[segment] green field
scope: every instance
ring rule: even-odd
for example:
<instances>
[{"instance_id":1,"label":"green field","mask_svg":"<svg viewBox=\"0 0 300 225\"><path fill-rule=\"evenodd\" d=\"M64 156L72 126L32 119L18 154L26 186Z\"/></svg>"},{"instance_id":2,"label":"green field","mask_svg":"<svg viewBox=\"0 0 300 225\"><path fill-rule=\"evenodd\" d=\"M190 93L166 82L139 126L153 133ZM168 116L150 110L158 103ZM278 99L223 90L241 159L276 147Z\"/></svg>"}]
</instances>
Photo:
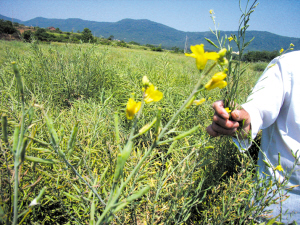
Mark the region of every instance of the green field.
<instances>
[{"instance_id":1,"label":"green field","mask_svg":"<svg viewBox=\"0 0 300 225\"><path fill-rule=\"evenodd\" d=\"M103 211L104 206L81 179L73 173L55 151L51 143L51 132L46 125L45 116L51 117L57 134L61 151L65 152L69 162L77 171L97 192L104 202L108 201L112 185L117 157L119 153L118 144L125 146L133 122L126 119L125 110L128 99L134 92L136 101L142 98L142 77L146 75L164 96L160 102L145 105L137 126L137 131L156 116L157 110L161 108L161 127L165 125L191 92L199 76L194 60L182 54L159 52L86 44L41 44L1 41L0 74L1 114L8 117L8 142L12 146L14 129L20 122L21 114L21 106L16 81L11 62L15 61L19 69L24 86L25 111L32 107L32 118L25 117L26 122L33 120L25 134L27 138L25 161L20 165L19 178L19 220L26 224L84 224L97 219ZM255 164L249 156L238 151L229 139L223 137L211 139L205 132L205 127L211 123L213 112L211 108L212 102L223 98L224 93L217 88L212 91L203 91L199 97L208 99L205 103L185 109L176 119L167 133L165 139L171 138L200 124L200 130L175 142L156 146L145 160L137 173L128 183L121 195L120 202L147 185L151 187L147 193L130 202L121 210L114 213L113 223L151 224L196 223L219 224L223 222L251 221L251 215L244 216L246 207L245 202L251 193L253 168ZM4 142L1 142L1 206L5 214L1 216L4 221L12 215L12 207L14 171L14 158ZM124 179L129 175L152 143L155 135L154 127L149 132L134 140L134 146L124 168ZM248 64L240 82L238 103L243 103L261 72L256 71L257 64ZM78 121L78 132L74 146L70 151L68 142L74 126ZM29 207L30 202L37 196L43 187L46 187L45 194L40 201L40 205ZM116 135L114 116L116 112L119 116L119 131L120 141ZM36 157L45 160L41 162L29 157ZM209 75L204 82L210 79Z\"/></svg>"}]
</instances>

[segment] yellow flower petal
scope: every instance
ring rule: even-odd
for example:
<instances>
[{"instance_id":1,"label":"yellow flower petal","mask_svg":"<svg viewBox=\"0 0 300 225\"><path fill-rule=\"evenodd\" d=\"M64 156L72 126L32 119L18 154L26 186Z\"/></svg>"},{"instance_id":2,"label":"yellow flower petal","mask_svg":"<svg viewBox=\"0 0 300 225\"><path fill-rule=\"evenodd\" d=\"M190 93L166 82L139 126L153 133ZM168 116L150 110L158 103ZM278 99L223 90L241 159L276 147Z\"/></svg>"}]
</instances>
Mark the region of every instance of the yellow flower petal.
<instances>
[{"instance_id":1,"label":"yellow flower petal","mask_svg":"<svg viewBox=\"0 0 300 225\"><path fill-rule=\"evenodd\" d=\"M131 98L129 98L126 108L126 115L127 119L131 120L133 119L135 114L139 111L141 106L141 102L136 102Z\"/></svg>"},{"instance_id":2,"label":"yellow flower petal","mask_svg":"<svg viewBox=\"0 0 300 225\"><path fill-rule=\"evenodd\" d=\"M282 171L283 171L283 169L281 165L279 165L275 167L275 170Z\"/></svg>"},{"instance_id":3,"label":"yellow flower petal","mask_svg":"<svg viewBox=\"0 0 300 225\"><path fill-rule=\"evenodd\" d=\"M199 70L203 70L204 69L206 65L208 60L218 60L220 56L219 55L218 53L214 52L205 52L204 49L204 45L202 44L200 45L191 46L190 48L192 52L191 54L187 54L187 53L184 55L191 57L196 58L196 63L197 67Z\"/></svg>"},{"instance_id":4,"label":"yellow flower petal","mask_svg":"<svg viewBox=\"0 0 300 225\"><path fill-rule=\"evenodd\" d=\"M163 93L157 90L157 89L153 84L149 86L146 90L144 96L144 100L146 104L150 103L154 101L156 102L161 100L163 96Z\"/></svg>"},{"instance_id":5,"label":"yellow flower petal","mask_svg":"<svg viewBox=\"0 0 300 225\"><path fill-rule=\"evenodd\" d=\"M227 86L227 82L223 80L227 77L225 76L227 76L225 72L227 71L225 69L223 72L219 72L214 75L211 79L205 86L205 87L207 90L211 90L218 87L219 88L221 89Z\"/></svg>"},{"instance_id":6,"label":"yellow flower petal","mask_svg":"<svg viewBox=\"0 0 300 225\"><path fill-rule=\"evenodd\" d=\"M195 100L192 102L196 105L199 105L205 102L206 101L205 98L203 98L199 100Z\"/></svg>"},{"instance_id":7,"label":"yellow flower petal","mask_svg":"<svg viewBox=\"0 0 300 225\"><path fill-rule=\"evenodd\" d=\"M232 111L227 107L225 108L224 108L228 114L229 113Z\"/></svg>"},{"instance_id":8,"label":"yellow flower petal","mask_svg":"<svg viewBox=\"0 0 300 225\"><path fill-rule=\"evenodd\" d=\"M216 73L212 78L213 83L214 82L218 82L224 80L226 78L227 74L224 72L220 72Z\"/></svg>"}]
</instances>

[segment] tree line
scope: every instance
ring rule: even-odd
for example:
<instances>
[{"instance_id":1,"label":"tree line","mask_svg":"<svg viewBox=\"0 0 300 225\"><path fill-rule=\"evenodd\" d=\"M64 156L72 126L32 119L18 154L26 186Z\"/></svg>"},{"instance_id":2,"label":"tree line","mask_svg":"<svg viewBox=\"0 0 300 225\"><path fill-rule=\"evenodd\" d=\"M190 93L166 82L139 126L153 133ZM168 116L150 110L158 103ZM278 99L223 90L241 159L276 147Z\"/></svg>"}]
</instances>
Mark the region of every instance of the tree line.
<instances>
[{"instance_id":1,"label":"tree line","mask_svg":"<svg viewBox=\"0 0 300 225\"><path fill-rule=\"evenodd\" d=\"M24 40L24 41L29 42L34 39L39 41L48 42L64 42L81 43L79 42L88 43L98 43L104 45L111 45L114 38L112 34L108 38L98 37L94 37L90 29L86 28L81 32L77 30L77 33L69 32L63 32L58 28L52 31L44 28L34 27L33 30L27 30L21 35L17 28L21 25L17 23L12 23L11 21L0 19L0 34L16 34ZM273 59L280 55L278 51L250 51L243 55L242 60L246 62L269 62ZM116 41L115 44L120 47L129 47L128 44L135 45L140 45L139 43L132 41L127 43L122 40L120 41ZM145 47L150 48L150 50L159 52L163 51L163 47L161 45L157 46L149 44L146 44ZM183 53L183 50L175 46L170 49L175 53Z\"/></svg>"}]
</instances>

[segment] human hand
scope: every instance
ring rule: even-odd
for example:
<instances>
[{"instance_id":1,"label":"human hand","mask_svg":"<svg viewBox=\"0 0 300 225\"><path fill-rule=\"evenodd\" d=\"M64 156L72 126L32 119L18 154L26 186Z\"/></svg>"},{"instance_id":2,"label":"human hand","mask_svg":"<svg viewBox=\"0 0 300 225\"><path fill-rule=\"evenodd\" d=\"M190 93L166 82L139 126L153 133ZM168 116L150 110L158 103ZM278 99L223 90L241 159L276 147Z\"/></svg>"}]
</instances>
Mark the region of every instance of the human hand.
<instances>
[{"instance_id":1,"label":"human hand","mask_svg":"<svg viewBox=\"0 0 300 225\"><path fill-rule=\"evenodd\" d=\"M224 106L223 101L217 101L213 103L213 108L215 111L212 124L207 127L206 130L211 136L216 137L221 135L225 135L236 136L236 132L239 127L241 127L241 132L242 133L238 134L240 138L244 138L248 134L251 129L251 120L250 116L247 111L243 109L231 111L231 118L224 108Z\"/></svg>"}]
</instances>

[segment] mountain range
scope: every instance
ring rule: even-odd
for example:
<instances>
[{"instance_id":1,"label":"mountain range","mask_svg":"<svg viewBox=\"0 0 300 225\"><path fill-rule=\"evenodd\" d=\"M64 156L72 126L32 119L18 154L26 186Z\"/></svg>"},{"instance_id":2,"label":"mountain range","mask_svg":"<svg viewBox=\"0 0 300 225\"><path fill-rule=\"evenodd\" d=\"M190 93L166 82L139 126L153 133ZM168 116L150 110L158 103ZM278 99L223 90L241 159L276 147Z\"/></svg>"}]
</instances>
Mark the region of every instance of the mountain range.
<instances>
[{"instance_id":1,"label":"mountain range","mask_svg":"<svg viewBox=\"0 0 300 225\"><path fill-rule=\"evenodd\" d=\"M63 31L76 32L81 31L85 28L89 28L94 36L109 38L107 37L113 35L115 39L122 40L126 42L134 41L143 45L147 44L156 45L161 45L166 48L177 47L183 49L187 38L189 45L204 43L206 49L213 50L215 48L206 42L205 38L210 39L216 43L217 41L215 36L211 31L203 32L186 32L177 30L168 26L145 19L133 20L135 19L124 19L117 22L100 22L84 20L76 18L62 19L51 19L39 17L26 21L22 21L17 19L13 19L0 15L0 19L8 20L29 26L40 27L46 28L51 26L59 29ZM251 51L259 50L260 51L264 50L271 51L279 50L282 48L287 49L291 42L295 45L294 50L300 50L300 38L296 38L277 35L269 32L261 31L247 31L245 40L248 41L254 37L252 43L248 46L246 50ZM220 31L221 36L226 35L237 35L237 31ZM237 49L233 46L234 50Z\"/></svg>"}]
</instances>

